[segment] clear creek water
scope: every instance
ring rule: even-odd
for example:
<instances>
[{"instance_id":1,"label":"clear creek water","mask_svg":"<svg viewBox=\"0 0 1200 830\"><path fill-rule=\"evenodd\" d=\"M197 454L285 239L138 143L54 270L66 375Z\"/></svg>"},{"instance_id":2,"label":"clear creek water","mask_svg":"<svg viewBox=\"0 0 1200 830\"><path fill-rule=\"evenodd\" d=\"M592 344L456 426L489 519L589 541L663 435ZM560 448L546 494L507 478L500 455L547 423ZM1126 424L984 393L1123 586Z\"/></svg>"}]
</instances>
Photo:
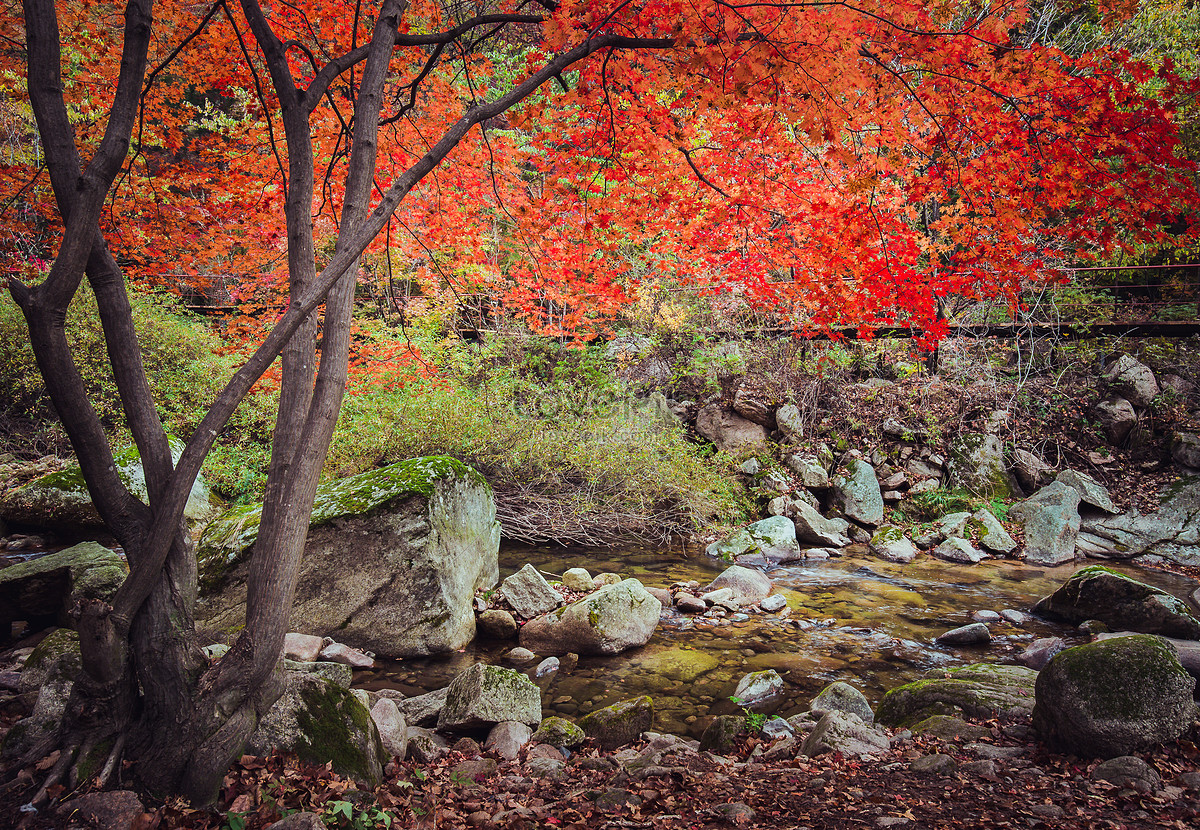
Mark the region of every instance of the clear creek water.
<instances>
[{"instance_id":1,"label":"clear creek water","mask_svg":"<svg viewBox=\"0 0 1200 830\"><path fill-rule=\"evenodd\" d=\"M863 555L849 556L786 566L770 572L776 591L786 597L790 614L753 614L739 622L669 615L644 647L609 657L582 657L576 667L534 680L542 688L545 713L572 718L623 699L649 693L655 701L657 729L697 736L711 715L738 711L729 698L744 673L773 668L786 680L788 701L779 712L786 715L805 710L813 695L829 682L842 679L856 686L875 704L889 688L916 679L931 669L981 661L1010 662L1037 636L1077 637L1072 628L1034 619L1022 625L992 624L993 642L987 646L954 649L932 646L933 637L968 622L974 610L1028 610L1037 599L1052 592L1084 563L1047 569L999 559L967 567L924 556L904 566ZM559 547L513 548L501 550L501 578L529 562L547 574L559 574L571 567L586 567L593 575L609 570L659 588L690 579L706 584L727 565L698 554L641 549L572 550ZM412 696L444 687L460 671L477 660L497 664L516 641L501 643L476 642L457 654L384 663L378 670L357 674L355 685L369 689L396 688ZM1184 598L1196 587L1195 581L1163 572L1119 564L1114 567Z\"/></svg>"}]
</instances>

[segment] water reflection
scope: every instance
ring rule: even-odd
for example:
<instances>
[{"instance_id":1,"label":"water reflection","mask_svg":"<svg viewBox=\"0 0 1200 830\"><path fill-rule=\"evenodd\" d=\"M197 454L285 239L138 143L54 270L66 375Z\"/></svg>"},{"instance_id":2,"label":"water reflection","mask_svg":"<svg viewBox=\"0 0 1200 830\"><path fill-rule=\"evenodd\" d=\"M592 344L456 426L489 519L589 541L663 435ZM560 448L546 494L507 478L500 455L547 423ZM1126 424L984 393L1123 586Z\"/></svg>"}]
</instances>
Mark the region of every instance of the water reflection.
<instances>
[{"instance_id":1,"label":"water reflection","mask_svg":"<svg viewBox=\"0 0 1200 830\"><path fill-rule=\"evenodd\" d=\"M931 646L935 636L968 622L974 610L1027 610L1036 600L1058 588L1080 565L1043 569L1005 561L989 561L972 566L947 563L924 555L906 566L878 560L861 551L845 557L786 566L770 572L776 591L789 601L784 612L713 620L676 615L664 620L646 647L610 657L582 657L575 669L535 680L542 689L547 713L574 717L625 698L649 693L655 700L658 728L694 736L703 728L705 716L737 711L728 698L744 673L768 668L778 670L788 685L791 702L780 711L784 716L804 710L818 689L835 680L849 681L876 703L889 688L914 679L933 668L980 661L1009 662L1037 636L1076 636L1071 628L1033 619L1022 625L992 624L993 643L985 647L949 649ZM610 570L660 588L691 579L707 583L726 566L704 557L641 549L575 550L545 547L505 549L501 554L502 578L529 562L548 574L560 574L569 567L586 567L593 575ZM497 662L516 641L497 644L477 643L454 655L392 663L355 677L363 688L397 688L410 695L444 687L460 671L475 661ZM1186 578L1128 565L1114 567L1184 597L1196 586Z\"/></svg>"}]
</instances>

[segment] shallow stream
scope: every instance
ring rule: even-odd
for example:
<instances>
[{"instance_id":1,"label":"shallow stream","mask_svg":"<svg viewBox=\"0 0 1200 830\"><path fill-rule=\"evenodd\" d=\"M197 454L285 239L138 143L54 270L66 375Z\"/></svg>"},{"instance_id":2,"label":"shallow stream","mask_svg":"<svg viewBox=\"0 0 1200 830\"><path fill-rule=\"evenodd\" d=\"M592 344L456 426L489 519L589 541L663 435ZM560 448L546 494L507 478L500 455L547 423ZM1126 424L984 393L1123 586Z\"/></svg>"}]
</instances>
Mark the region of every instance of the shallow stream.
<instances>
[{"instance_id":1,"label":"shallow stream","mask_svg":"<svg viewBox=\"0 0 1200 830\"><path fill-rule=\"evenodd\" d=\"M582 657L577 666L534 681L542 687L545 713L573 718L622 699L649 694L655 702L657 728L679 734L699 734L707 716L738 711L729 698L746 672L775 668L789 686L784 715L805 710L814 693L835 679L851 682L875 703L891 688L918 678L930 669L980 661L1011 662L1034 638L1057 635L1072 641L1073 628L1031 619L1022 625L992 624L993 643L976 648L944 648L931 645L935 636L969 621L974 610L1028 610L1035 601L1060 586L1083 562L1048 570L999 559L972 566L951 564L924 555L908 565L898 565L864 555L851 556L786 566L770 572L776 592L785 595L791 615L754 614L710 620L672 613L644 647L609 657ZM560 547L514 547L501 550L501 578L529 562L547 574L560 574L570 567L585 567L593 576L609 570L659 588L690 579L706 584L727 566L702 555L642 549L573 550ZM475 661L501 663L502 654L517 643L476 643L454 655L386 662L374 671L356 674L354 685L369 689L395 688L412 695L443 688L460 671ZM1197 584L1184 577L1128 565L1114 567L1184 598Z\"/></svg>"}]
</instances>

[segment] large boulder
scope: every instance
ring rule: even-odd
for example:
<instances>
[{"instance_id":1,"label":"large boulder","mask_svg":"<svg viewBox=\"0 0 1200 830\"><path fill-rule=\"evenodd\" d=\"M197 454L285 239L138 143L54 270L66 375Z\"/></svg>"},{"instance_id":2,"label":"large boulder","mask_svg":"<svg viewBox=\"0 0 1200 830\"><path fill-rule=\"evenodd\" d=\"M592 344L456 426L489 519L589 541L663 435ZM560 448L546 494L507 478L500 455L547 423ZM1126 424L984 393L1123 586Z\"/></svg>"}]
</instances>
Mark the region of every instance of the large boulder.
<instances>
[{"instance_id":1,"label":"large boulder","mask_svg":"<svg viewBox=\"0 0 1200 830\"><path fill-rule=\"evenodd\" d=\"M1024 667L992 664L971 664L946 670L932 670L925 678L890 690L885 696L876 710L876 722L892 727L908 726L934 715L951 715L985 719L1001 716L1012 719L1028 718L1032 710L1037 672Z\"/></svg>"},{"instance_id":2,"label":"large boulder","mask_svg":"<svg viewBox=\"0 0 1200 830\"><path fill-rule=\"evenodd\" d=\"M771 580L761 571L736 565L728 568L719 575L707 586L702 589L703 593L728 588L732 590L732 599L741 604L752 604L760 601L770 594L773 586Z\"/></svg>"},{"instance_id":3,"label":"large boulder","mask_svg":"<svg viewBox=\"0 0 1200 830\"><path fill-rule=\"evenodd\" d=\"M595 740L602 750L608 751L632 742L638 740L642 733L652 728L654 719L654 711L652 699L646 695L635 699L625 700L594 711L581 718L578 724L588 738Z\"/></svg>"},{"instance_id":4,"label":"large boulder","mask_svg":"<svg viewBox=\"0 0 1200 830\"><path fill-rule=\"evenodd\" d=\"M800 560L804 557L797 542L796 527L791 519L784 516L772 516L736 530L728 536L709 545L706 549L707 554L727 561L750 562L771 566Z\"/></svg>"},{"instance_id":5,"label":"large boulder","mask_svg":"<svg viewBox=\"0 0 1200 830\"><path fill-rule=\"evenodd\" d=\"M386 657L410 657L457 650L474 638L475 624L472 601L477 589L494 585L498 578L499 525L491 489L481 475L463 463L445 456L410 460L320 486L317 493L291 614L290 628L336 638L339 642ZM261 507L234 510L209 525L200 541L201 580L209 590L198 604L197 617L202 626L231 631L241 624L246 596L246 557L256 538Z\"/></svg>"},{"instance_id":6,"label":"large boulder","mask_svg":"<svg viewBox=\"0 0 1200 830\"><path fill-rule=\"evenodd\" d=\"M1160 507L1155 511L1145 515L1135 510L1116 516L1083 519L1078 541L1080 548L1093 555L1116 559L1130 558L1145 554L1157 555L1184 565L1200 566L1200 476L1184 478L1168 486L1160 495Z\"/></svg>"},{"instance_id":7,"label":"large boulder","mask_svg":"<svg viewBox=\"0 0 1200 830\"><path fill-rule=\"evenodd\" d=\"M1181 666L1172 648L1156 636L1134 635L1069 648L1056 655L1037 677L1033 727L1053 750L1085 757L1111 758L1130 754L1176 738L1189 728L1197 715L1193 695L1196 681Z\"/></svg>"},{"instance_id":8,"label":"large boulder","mask_svg":"<svg viewBox=\"0 0 1200 830\"><path fill-rule=\"evenodd\" d=\"M1025 561L1031 564L1053 566L1072 561L1076 558L1076 541L1080 528L1081 520L1078 510L1080 495L1077 490L1059 481L1055 481L1043 488L1034 495L1010 509L1009 517L1023 524L1025 539Z\"/></svg>"},{"instance_id":9,"label":"large boulder","mask_svg":"<svg viewBox=\"0 0 1200 830\"><path fill-rule=\"evenodd\" d=\"M93 529L106 527L92 502L79 465L73 465L34 480L22 486L0 494L0 519L17 524L60 529ZM148 502L147 485L137 448L132 446L113 453L118 478L133 495L144 502ZM197 476L186 503L184 515L188 520L199 521L208 518L213 512L210 492L202 477ZM177 439L170 438L172 461L178 461L185 445Z\"/></svg>"},{"instance_id":10,"label":"large boulder","mask_svg":"<svg viewBox=\"0 0 1200 830\"><path fill-rule=\"evenodd\" d=\"M86 599L110 600L127 576L127 566L119 554L94 542L86 542L58 552L0 569L0 643L7 641L14 620L26 620L33 629L51 625L72 626L69 613L76 603Z\"/></svg>"},{"instance_id":11,"label":"large boulder","mask_svg":"<svg viewBox=\"0 0 1200 830\"><path fill-rule=\"evenodd\" d=\"M557 608L562 602L562 596L550 585L536 568L529 563L503 581L498 592L521 618L529 619Z\"/></svg>"},{"instance_id":12,"label":"large boulder","mask_svg":"<svg viewBox=\"0 0 1200 830\"><path fill-rule=\"evenodd\" d=\"M825 713L805 738L800 750L801 754L812 757L829 752L838 752L847 757L866 758L884 754L890 747L890 740L882 732L866 723L857 715L850 712L833 710Z\"/></svg>"},{"instance_id":13,"label":"large boulder","mask_svg":"<svg viewBox=\"0 0 1200 830\"><path fill-rule=\"evenodd\" d=\"M1039 615L1076 624L1092 618L1104 622L1109 628L1200 641L1200 622L1184 601L1166 592L1109 568L1093 564L1079 570L1052 594L1040 600L1032 610Z\"/></svg>"},{"instance_id":14,"label":"large boulder","mask_svg":"<svg viewBox=\"0 0 1200 830\"><path fill-rule=\"evenodd\" d=\"M733 453L744 450L754 451L765 447L768 442L768 430L763 426L724 409L718 403L711 403L702 407L697 415L696 429L699 434L713 443L718 449Z\"/></svg>"},{"instance_id":15,"label":"large boulder","mask_svg":"<svg viewBox=\"0 0 1200 830\"><path fill-rule=\"evenodd\" d=\"M522 627L519 640L522 646L540 655L583 654L614 654L646 643L657 627L662 607L660 601L650 594L637 579L627 579L621 582L605 586L579 601L531 620Z\"/></svg>"},{"instance_id":16,"label":"large boulder","mask_svg":"<svg viewBox=\"0 0 1200 830\"><path fill-rule=\"evenodd\" d=\"M851 458L843 466L843 471L834 477L832 481L834 501L846 517L861 524L874 527L882 524L884 517L884 506L878 480L874 468L864 460Z\"/></svg>"},{"instance_id":17,"label":"large boulder","mask_svg":"<svg viewBox=\"0 0 1200 830\"><path fill-rule=\"evenodd\" d=\"M537 726L541 720L541 691L525 674L511 669L479 663L458 674L448 687L444 705L438 717L437 723L440 730L470 730L511 721Z\"/></svg>"},{"instance_id":18,"label":"large boulder","mask_svg":"<svg viewBox=\"0 0 1200 830\"><path fill-rule=\"evenodd\" d=\"M958 436L951 440L948 447L949 453L947 486L953 489L963 489L980 496L1009 498L1020 495L1014 478L1009 474L1005 462L1004 444L996 435L969 433Z\"/></svg>"},{"instance_id":19,"label":"large boulder","mask_svg":"<svg viewBox=\"0 0 1200 830\"><path fill-rule=\"evenodd\" d=\"M313 674L287 672L284 693L261 719L247 742L246 749L252 755L267 755L274 751L293 753L302 761L316 765L332 764L333 771L374 788L382 779L382 767L388 758L370 712L351 691Z\"/></svg>"},{"instance_id":20,"label":"large boulder","mask_svg":"<svg viewBox=\"0 0 1200 830\"><path fill-rule=\"evenodd\" d=\"M1101 375L1099 386L1100 394L1110 396L1115 395L1126 399L1138 408L1147 408L1161 391L1152 370L1129 355L1121 355L1106 368Z\"/></svg>"}]
</instances>

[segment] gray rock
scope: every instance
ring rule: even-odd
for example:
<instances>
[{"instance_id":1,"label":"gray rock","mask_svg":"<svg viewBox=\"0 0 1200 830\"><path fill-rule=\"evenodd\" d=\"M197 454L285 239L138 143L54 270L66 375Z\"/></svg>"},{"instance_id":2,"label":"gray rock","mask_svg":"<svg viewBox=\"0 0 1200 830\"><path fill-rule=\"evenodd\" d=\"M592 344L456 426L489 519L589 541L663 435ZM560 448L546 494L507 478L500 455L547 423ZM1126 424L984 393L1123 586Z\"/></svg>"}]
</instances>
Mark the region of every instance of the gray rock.
<instances>
[{"instance_id":1,"label":"gray rock","mask_svg":"<svg viewBox=\"0 0 1200 830\"><path fill-rule=\"evenodd\" d=\"M868 701L861 692L849 684L841 681L837 681L823 688L812 701L810 706L810 710L814 716L820 716L831 711L849 712L857 716L868 725L874 723L874 714Z\"/></svg>"},{"instance_id":2,"label":"gray rock","mask_svg":"<svg viewBox=\"0 0 1200 830\"><path fill-rule=\"evenodd\" d=\"M88 531L105 527L92 501L79 467L72 465L0 494L0 519L8 523L70 531ZM113 453L117 476L133 495L145 503L149 502L144 473L136 447L130 446ZM201 521L208 518L213 511L209 490L202 476L198 476L192 487L183 515L190 521ZM178 439L170 438L172 461L177 463L185 446Z\"/></svg>"},{"instance_id":3,"label":"gray rock","mask_svg":"<svg viewBox=\"0 0 1200 830\"><path fill-rule=\"evenodd\" d=\"M570 652L581 654L614 654L646 643L657 627L662 607L658 599L649 594L638 580L627 579L619 583L605 586L584 598L552 613L543 615L527 622L520 632L521 645L539 654L561 655Z\"/></svg>"},{"instance_id":4,"label":"gray rock","mask_svg":"<svg viewBox=\"0 0 1200 830\"><path fill-rule=\"evenodd\" d=\"M955 537L947 539L937 546L932 552L934 556L942 560L967 564L977 564L987 558L987 554L977 549L966 539Z\"/></svg>"},{"instance_id":5,"label":"gray rock","mask_svg":"<svg viewBox=\"0 0 1200 830\"><path fill-rule=\"evenodd\" d=\"M647 695L638 698L619 702L592 712L582 718L578 724L588 737L595 740L605 752L637 740L643 732L653 728L654 712L652 700Z\"/></svg>"},{"instance_id":6,"label":"gray rock","mask_svg":"<svg viewBox=\"0 0 1200 830\"><path fill-rule=\"evenodd\" d=\"M527 563L517 572L503 580L498 592L508 603L517 615L525 619L529 619L553 610L562 604L562 596L553 589L537 569Z\"/></svg>"},{"instance_id":7,"label":"gray rock","mask_svg":"<svg viewBox=\"0 0 1200 830\"><path fill-rule=\"evenodd\" d=\"M1053 750L1085 757L1111 758L1132 753L1178 737L1190 727L1197 711L1192 696L1197 681L1185 672L1170 646L1152 635L1133 635L1070 648L1058 653L1038 676L1032 727Z\"/></svg>"},{"instance_id":8,"label":"gray rock","mask_svg":"<svg viewBox=\"0 0 1200 830\"><path fill-rule=\"evenodd\" d=\"M35 629L53 625L71 627L74 623L69 614L78 602L88 599L111 600L127 575L127 568L123 559L113 551L94 542L85 542L64 550L5 567L0 570L0 644L8 640L12 621L25 620Z\"/></svg>"},{"instance_id":9,"label":"gray rock","mask_svg":"<svg viewBox=\"0 0 1200 830\"><path fill-rule=\"evenodd\" d=\"M765 598L759 602L759 606L762 611L770 613L776 612L781 610L787 606L787 600L781 595L773 595Z\"/></svg>"},{"instance_id":10,"label":"gray rock","mask_svg":"<svg viewBox=\"0 0 1200 830\"><path fill-rule=\"evenodd\" d=\"M828 488L831 482L826 468L815 456L807 454L788 456L785 461L786 465L799 476L801 484L807 488L820 490Z\"/></svg>"},{"instance_id":11,"label":"gray rock","mask_svg":"<svg viewBox=\"0 0 1200 830\"><path fill-rule=\"evenodd\" d=\"M802 556L797 540L796 528L791 519L784 516L773 516L753 523L735 531L725 538L709 545L706 549L706 554L728 561L752 561L766 565L773 565L800 560Z\"/></svg>"},{"instance_id":12,"label":"gray rock","mask_svg":"<svg viewBox=\"0 0 1200 830\"><path fill-rule=\"evenodd\" d=\"M891 525L883 525L876 530L870 541L870 549L872 553L888 561L903 563L908 563L914 560L919 552L917 548L898 526Z\"/></svg>"},{"instance_id":13,"label":"gray rock","mask_svg":"<svg viewBox=\"0 0 1200 830\"><path fill-rule=\"evenodd\" d=\"M511 721L506 721L497 724L490 731L484 743L484 749L496 753L506 760L514 760L519 757L520 751L532 738L533 732L527 724Z\"/></svg>"},{"instance_id":14,"label":"gray rock","mask_svg":"<svg viewBox=\"0 0 1200 830\"><path fill-rule=\"evenodd\" d=\"M1033 610L1037 614L1076 624L1093 619L1100 620L1111 628L1195 640L1200 639L1200 622L1183 601L1161 590L1106 567L1094 565L1077 570L1056 592L1038 601Z\"/></svg>"},{"instance_id":15,"label":"gray rock","mask_svg":"<svg viewBox=\"0 0 1200 830\"><path fill-rule=\"evenodd\" d=\"M1024 492L1034 492L1049 483L1053 478L1053 468L1039 457L1028 451L1020 448L1015 448L1012 453L1012 470Z\"/></svg>"},{"instance_id":16,"label":"gray rock","mask_svg":"<svg viewBox=\"0 0 1200 830\"><path fill-rule=\"evenodd\" d=\"M397 701L397 707L410 726L426 727L435 725L445 705L448 689L446 688L421 695Z\"/></svg>"},{"instance_id":17,"label":"gray rock","mask_svg":"<svg viewBox=\"0 0 1200 830\"><path fill-rule=\"evenodd\" d=\"M876 709L876 722L891 727L907 726L932 715L954 715L982 719L1001 717L1012 720L1023 720L1028 718L1032 710L1037 673L1025 667L993 664L972 664L964 666L935 670L922 679L890 690Z\"/></svg>"},{"instance_id":18,"label":"gray rock","mask_svg":"<svg viewBox=\"0 0 1200 830\"><path fill-rule=\"evenodd\" d=\"M1172 459L1175 463L1186 470L1193 471L1200 471L1200 435L1193 432L1178 431L1172 434L1169 449Z\"/></svg>"},{"instance_id":19,"label":"gray rock","mask_svg":"<svg viewBox=\"0 0 1200 830\"><path fill-rule=\"evenodd\" d=\"M1080 494L1082 504L1088 505L1106 513L1114 515L1120 512L1113 502L1108 491L1091 477L1083 473L1068 469L1058 474L1056 480L1077 490Z\"/></svg>"},{"instance_id":20,"label":"gray rock","mask_svg":"<svg viewBox=\"0 0 1200 830\"><path fill-rule=\"evenodd\" d=\"M492 491L480 474L453 458L417 458L318 487L289 624L290 629L331 636L352 647L386 657L407 657L457 650L475 637L475 619L472 602L477 589L494 585L498 577L499 530ZM209 628L229 631L241 623L246 597L247 553L256 539L261 507L235 508L205 527L199 552L202 581L214 590L203 596L197 607L197 621ZM354 567L345 567L350 556Z\"/></svg>"},{"instance_id":21,"label":"gray rock","mask_svg":"<svg viewBox=\"0 0 1200 830\"><path fill-rule=\"evenodd\" d=\"M1132 404L1124 398L1119 396L1112 396L1094 405L1093 412L1102 429L1109 444L1115 446L1122 446L1139 423L1138 415Z\"/></svg>"},{"instance_id":22,"label":"gray rock","mask_svg":"<svg viewBox=\"0 0 1200 830\"><path fill-rule=\"evenodd\" d=\"M569 721L557 716L552 716L544 719L538 729L533 734L531 740L537 743L545 744L556 747L572 748L577 746L585 740L586 736L582 729Z\"/></svg>"},{"instance_id":23,"label":"gray rock","mask_svg":"<svg viewBox=\"0 0 1200 830\"><path fill-rule=\"evenodd\" d=\"M728 588L732 591L731 598L741 604L751 604L756 603L768 596L772 589L772 582L762 571L735 565L728 568L719 575L707 586L702 590L706 592Z\"/></svg>"},{"instance_id":24,"label":"gray rock","mask_svg":"<svg viewBox=\"0 0 1200 830\"><path fill-rule=\"evenodd\" d=\"M1008 473L1005 461L1004 444L996 435L967 433L952 439L949 444L948 487L962 489L983 497L1011 497L1019 495L1014 478Z\"/></svg>"},{"instance_id":25,"label":"gray rock","mask_svg":"<svg viewBox=\"0 0 1200 830\"><path fill-rule=\"evenodd\" d=\"M478 634L482 637L495 640L504 640L513 638L517 635L519 627L515 619L510 612L502 609L488 609L479 615L476 622Z\"/></svg>"},{"instance_id":26,"label":"gray rock","mask_svg":"<svg viewBox=\"0 0 1200 830\"><path fill-rule=\"evenodd\" d=\"M890 741L882 732L864 723L862 719L853 713L834 710L825 713L805 738L800 751L803 755L814 757L827 752L838 752L847 757L866 758L881 755L890 749Z\"/></svg>"},{"instance_id":27,"label":"gray rock","mask_svg":"<svg viewBox=\"0 0 1200 830\"><path fill-rule=\"evenodd\" d=\"M697 416L696 427L698 434L710 441L720 450L733 453L742 450L757 450L767 446L769 435L765 427L724 409L717 402L702 406Z\"/></svg>"},{"instance_id":28,"label":"gray rock","mask_svg":"<svg viewBox=\"0 0 1200 830\"><path fill-rule=\"evenodd\" d=\"M793 502L794 511L788 515L793 520L797 541L806 544L839 548L850 544L850 540L846 534L849 526L847 521L839 518L828 519L823 516L813 507L803 502Z\"/></svg>"},{"instance_id":29,"label":"gray rock","mask_svg":"<svg viewBox=\"0 0 1200 830\"><path fill-rule=\"evenodd\" d=\"M455 677L447 689L445 705L438 717L438 730L463 730L510 721L520 722L536 726L541 722L541 691L523 673L507 668L476 663Z\"/></svg>"},{"instance_id":30,"label":"gray rock","mask_svg":"<svg viewBox=\"0 0 1200 830\"><path fill-rule=\"evenodd\" d=\"M1129 787L1142 792L1156 791L1162 789L1162 781L1157 771L1142 759L1135 756L1126 755L1109 759L1096 766L1088 777L1094 781L1106 781L1119 787Z\"/></svg>"},{"instance_id":31,"label":"gray rock","mask_svg":"<svg viewBox=\"0 0 1200 830\"><path fill-rule=\"evenodd\" d=\"M1151 369L1129 355L1121 355L1102 372L1099 386L1101 395L1118 395L1130 401L1135 407L1147 408L1161 391Z\"/></svg>"},{"instance_id":32,"label":"gray rock","mask_svg":"<svg viewBox=\"0 0 1200 830\"><path fill-rule=\"evenodd\" d=\"M843 466L843 472L834 477L832 481L834 500L846 517L863 525L876 526L882 524L884 516L884 507L881 492L874 468L864 460L851 458ZM821 544L833 544L819 540L806 540Z\"/></svg>"},{"instance_id":33,"label":"gray rock","mask_svg":"<svg viewBox=\"0 0 1200 830\"><path fill-rule=\"evenodd\" d=\"M584 593L592 591L595 587L592 576L585 568L575 567L564 572L562 580L563 587L572 591Z\"/></svg>"},{"instance_id":34,"label":"gray rock","mask_svg":"<svg viewBox=\"0 0 1200 830\"><path fill-rule=\"evenodd\" d=\"M382 746L389 755L402 759L407 755L407 724L397 705L396 701L386 698L379 698L370 709L370 714L378 730Z\"/></svg>"},{"instance_id":35,"label":"gray rock","mask_svg":"<svg viewBox=\"0 0 1200 830\"><path fill-rule=\"evenodd\" d=\"M256 729L247 740L246 752L256 755L266 755L276 751L295 753L304 762L319 765L331 762L334 771L374 788L382 779L382 767L387 757L371 713L350 691L311 674L287 672L284 693L259 721Z\"/></svg>"},{"instance_id":36,"label":"gray rock","mask_svg":"<svg viewBox=\"0 0 1200 830\"><path fill-rule=\"evenodd\" d=\"M1078 490L1056 481L1043 488L1030 498L1014 506L1009 512L1009 516L1023 525L1025 537L1025 561L1031 564L1053 566L1073 561L1076 555L1075 544L1079 532L1081 520L1078 511L1080 499Z\"/></svg>"},{"instance_id":37,"label":"gray rock","mask_svg":"<svg viewBox=\"0 0 1200 830\"><path fill-rule=\"evenodd\" d=\"M779 703L785 687L783 679L773 668L747 674L741 678L732 697L738 705L753 711L768 711Z\"/></svg>"},{"instance_id":38,"label":"gray rock","mask_svg":"<svg viewBox=\"0 0 1200 830\"><path fill-rule=\"evenodd\" d=\"M1055 655L1067 647L1065 642L1060 636L1035 639L1017 658L1021 664L1038 672L1046 666Z\"/></svg>"},{"instance_id":39,"label":"gray rock","mask_svg":"<svg viewBox=\"0 0 1200 830\"><path fill-rule=\"evenodd\" d=\"M991 637L988 627L983 623L975 622L949 631L935 638L934 643L941 645L980 645L990 643Z\"/></svg>"},{"instance_id":40,"label":"gray rock","mask_svg":"<svg viewBox=\"0 0 1200 830\"><path fill-rule=\"evenodd\" d=\"M1002 555L1008 555L1017 549L1017 543L993 514L988 510L981 508L974 513L972 517L977 526L980 545L986 550Z\"/></svg>"}]
</instances>

